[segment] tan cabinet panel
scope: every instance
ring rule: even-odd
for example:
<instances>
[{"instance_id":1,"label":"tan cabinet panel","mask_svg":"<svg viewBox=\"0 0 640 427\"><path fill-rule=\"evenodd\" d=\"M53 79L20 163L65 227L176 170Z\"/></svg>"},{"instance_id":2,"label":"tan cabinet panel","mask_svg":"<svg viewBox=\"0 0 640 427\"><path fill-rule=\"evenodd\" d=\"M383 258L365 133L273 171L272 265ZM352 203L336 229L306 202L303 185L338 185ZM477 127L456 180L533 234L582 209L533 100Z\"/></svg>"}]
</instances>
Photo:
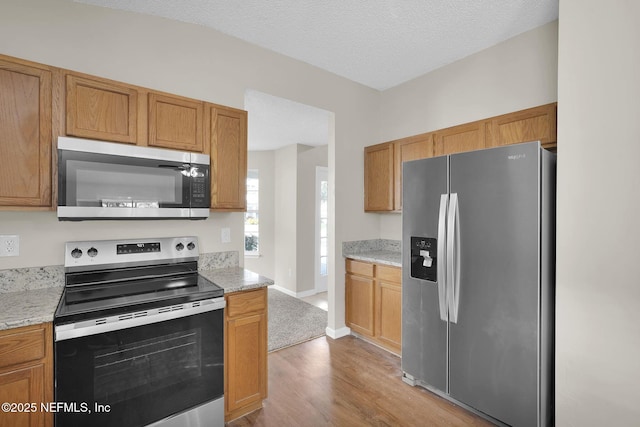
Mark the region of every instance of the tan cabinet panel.
<instances>
[{"instance_id":1,"label":"tan cabinet panel","mask_svg":"<svg viewBox=\"0 0 640 427\"><path fill-rule=\"evenodd\" d=\"M402 324L402 304L401 287L400 282L391 282L376 279L376 337L382 345L398 354L401 352ZM400 269L396 269L399 276Z\"/></svg>"},{"instance_id":2,"label":"tan cabinet panel","mask_svg":"<svg viewBox=\"0 0 640 427\"><path fill-rule=\"evenodd\" d=\"M20 404L34 404L38 407L36 412L21 411L8 413L0 413L0 426L49 427L53 425L53 413L40 411L40 404L53 402L53 357L52 353L53 341L51 323L43 324L0 331L0 402L4 402Z\"/></svg>"},{"instance_id":3,"label":"tan cabinet panel","mask_svg":"<svg viewBox=\"0 0 640 427\"><path fill-rule=\"evenodd\" d=\"M374 279L352 274L345 275L346 309L346 315L347 325L354 331L369 336L373 336L375 332L374 329Z\"/></svg>"},{"instance_id":4,"label":"tan cabinet panel","mask_svg":"<svg viewBox=\"0 0 640 427\"><path fill-rule=\"evenodd\" d=\"M456 153L476 150L485 148L485 121L479 121L449 128L435 132L435 149L434 147L435 156L446 155Z\"/></svg>"},{"instance_id":5,"label":"tan cabinet panel","mask_svg":"<svg viewBox=\"0 0 640 427\"><path fill-rule=\"evenodd\" d=\"M23 208L44 207L51 208L52 181L51 168L52 138L52 72L44 66L31 66L23 61L15 61L0 55L0 207L19 207Z\"/></svg>"},{"instance_id":6,"label":"tan cabinet panel","mask_svg":"<svg viewBox=\"0 0 640 427\"><path fill-rule=\"evenodd\" d=\"M230 421L261 407L263 401L267 396L267 288L262 288L257 290L234 293L225 296L227 304L225 327L225 421Z\"/></svg>"},{"instance_id":7,"label":"tan cabinet panel","mask_svg":"<svg viewBox=\"0 0 640 427\"><path fill-rule=\"evenodd\" d=\"M148 93L149 135L148 146L150 146L195 152L204 152L203 138L204 106L203 102L182 97L165 95L152 92Z\"/></svg>"},{"instance_id":8,"label":"tan cabinet panel","mask_svg":"<svg viewBox=\"0 0 640 427\"><path fill-rule=\"evenodd\" d=\"M364 191L365 195L364 202L364 211L392 211L394 207L393 189L394 169L394 147L392 143L384 143L364 148Z\"/></svg>"},{"instance_id":9,"label":"tan cabinet panel","mask_svg":"<svg viewBox=\"0 0 640 427\"><path fill-rule=\"evenodd\" d=\"M89 78L70 73L66 77L66 135L133 144L137 144L138 110L138 89L128 85L94 77Z\"/></svg>"},{"instance_id":10,"label":"tan cabinet panel","mask_svg":"<svg viewBox=\"0 0 640 427\"><path fill-rule=\"evenodd\" d=\"M246 211L247 150L247 111L240 110L219 106L207 105L207 141L210 145L211 165L211 206L212 210L229 211Z\"/></svg>"},{"instance_id":11,"label":"tan cabinet panel","mask_svg":"<svg viewBox=\"0 0 640 427\"><path fill-rule=\"evenodd\" d=\"M531 141L540 140L544 148L555 148L557 139L556 124L557 118L556 103L545 105L516 112L492 118L487 127L486 132L487 145L493 147Z\"/></svg>"},{"instance_id":12,"label":"tan cabinet panel","mask_svg":"<svg viewBox=\"0 0 640 427\"><path fill-rule=\"evenodd\" d=\"M402 207L402 163L408 161L432 157L434 148L433 139L433 134L427 133L394 141L394 210L400 211Z\"/></svg>"}]
</instances>

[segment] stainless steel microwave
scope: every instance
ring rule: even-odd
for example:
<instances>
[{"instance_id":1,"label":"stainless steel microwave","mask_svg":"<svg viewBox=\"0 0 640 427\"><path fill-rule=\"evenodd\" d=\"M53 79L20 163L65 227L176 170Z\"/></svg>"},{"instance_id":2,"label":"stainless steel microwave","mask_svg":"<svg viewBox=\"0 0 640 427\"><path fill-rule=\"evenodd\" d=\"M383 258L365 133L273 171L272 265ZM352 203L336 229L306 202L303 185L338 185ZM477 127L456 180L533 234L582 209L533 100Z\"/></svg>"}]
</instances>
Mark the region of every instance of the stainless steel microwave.
<instances>
[{"instance_id":1,"label":"stainless steel microwave","mask_svg":"<svg viewBox=\"0 0 640 427\"><path fill-rule=\"evenodd\" d=\"M134 219L208 219L210 203L210 159L208 155L177 151L66 137L58 137L58 203L57 214L59 220Z\"/></svg>"}]
</instances>

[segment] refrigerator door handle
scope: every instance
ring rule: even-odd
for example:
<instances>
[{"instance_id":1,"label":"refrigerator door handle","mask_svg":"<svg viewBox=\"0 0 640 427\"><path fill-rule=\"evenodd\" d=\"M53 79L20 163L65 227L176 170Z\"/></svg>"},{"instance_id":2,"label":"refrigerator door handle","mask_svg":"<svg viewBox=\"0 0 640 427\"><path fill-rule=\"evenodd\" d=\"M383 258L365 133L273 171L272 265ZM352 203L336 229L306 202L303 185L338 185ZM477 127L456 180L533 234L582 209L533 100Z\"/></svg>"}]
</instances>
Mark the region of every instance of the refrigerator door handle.
<instances>
[{"instance_id":1,"label":"refrigerator door handle","mask_svg":"<svg viewBox=\"0 0 640 427\"><path fill-rule=\"evenodd\" d=\"M448 213L447 228L447 264L448 302L449 318L452 323L457 323L460 292L460 242L458 197L457 193L451 193Z\"/></svg>"},{"instance_id":2,"label":"refrigerator door handle","mask_svg":"<svg viewBox=\"0 0 640 427\"><path fill-rule=\"evenodd\" d=\"M437 245L438 262L437 269L437 276L438 292L440 319L446 322L448 320L447 299L447 279L446 275L447 261L446 253L447 243L446 231L447 227L446 223L447 215L448 201L449 197L447 193L441 195L439 210Z\"/></svg>"}]
</instances>

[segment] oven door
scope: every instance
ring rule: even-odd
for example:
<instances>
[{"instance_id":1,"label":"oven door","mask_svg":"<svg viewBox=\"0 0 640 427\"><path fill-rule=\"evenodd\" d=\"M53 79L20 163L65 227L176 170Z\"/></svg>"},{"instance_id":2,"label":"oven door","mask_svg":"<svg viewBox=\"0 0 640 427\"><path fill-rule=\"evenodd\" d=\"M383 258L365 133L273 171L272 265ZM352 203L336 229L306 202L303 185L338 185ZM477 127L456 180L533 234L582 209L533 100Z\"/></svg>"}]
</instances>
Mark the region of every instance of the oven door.
<instances>
[{"instance_id":1,"label":"oven door","mask_svg":"<svg viewBox=\"0 0 640 427\"><path fill-rule=\"evenodd\" d=\"M198 306L198 313L177 317L176 311L192 309L182 309L165 312L169 319L116 330L104 331L113 327L106 323L85 328L77 324L56 326L55 359L55 374L56 426L72 427L77 426L142 426L165 420L169 425L171 419L191 419L189 425L201 425L192 421L199 418L208 425L224 425L223 389L224 385L224 364L223 309L217 308L207 312ZM152 317L164 318L162 314L144 319L133 314L115 327L143 323ZM203 417L202 413L194 415L200 408L207 408Z\"/></svg>"},{"instance_id":2,"label":"oven door","mask_svg":"<svg viewBox=\"0 0 640 427\"><path fill-rule=\"evenodd\" d=\"M180 218L196 219L208 217L210 201L209 166L209 156L200 154L63 137L58 138L58 218L62 220L111 218L121 219Z\"/></svg>"}]
</instances>

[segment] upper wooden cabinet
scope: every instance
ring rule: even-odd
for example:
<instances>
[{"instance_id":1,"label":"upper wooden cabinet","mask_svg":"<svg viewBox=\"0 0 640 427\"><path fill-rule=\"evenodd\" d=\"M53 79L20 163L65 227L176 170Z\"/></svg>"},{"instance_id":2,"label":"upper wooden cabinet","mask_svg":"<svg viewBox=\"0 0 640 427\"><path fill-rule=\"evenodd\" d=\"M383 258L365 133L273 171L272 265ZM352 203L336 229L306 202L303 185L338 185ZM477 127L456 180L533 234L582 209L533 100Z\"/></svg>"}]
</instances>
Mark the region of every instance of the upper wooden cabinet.
<instances>
[{"instance_id":1,"label":"upper wooden cabinet","mask_svg":"<svg viewBox=\"0 0 640 427\"><path fill-rule=\"evenodd\" d=\"M51 166L52 140L52 71L48 67L0 56L0 207L34 208L39 207L51 208L52 181Z\"/></svg>"},{"instance_id":2,"label":"upper wooden cabinet","mask_svg":"<svg viewBox=\"0 0 640 427\"><path fill-rule=\"evenodd\" d=\"M511 144L539 140L544 148L551 149L555 149L557 138L556 126L557 118L557 103L549 104L520 111L492 118L488 123L486 129L486 139L488 147L494 147Z\"/></svg>"},{"instance_id":3,"label":"upper wooden cabinet","mask_svg":"<svg viewBox=\"0 0 640 427\"><path fill-rule=\"evenodd\" d=\"M89 78L73 73L68 73L65 80L66 86L66 135L134 144L138 143L138 101L139 91L135 87L110 81L105 79Z\"/></svg>"},{"instance_id":4,"label":"upper wooden cabinet","mask_svg":"<svg viewBox=\"0 0 640 427\"><path fill-rule=\"evenodd\" d=\"M557 145L556 129L557 115L557 102L478 121L371 146L365 148L365 158L364 162L365 176L364 188L365 194L365 211L372 212L400 211L402 207L402 163L406 161L506 145L539 140L546 149L555 150ZM392 158L394 164L388 166Z\"/></svg>"},{"instance_id":5,"label":"upper wooden cabinet","mask_svg":"<svg viewBox=\"0 0 640 427\"><path fill-rule=\"evenodd\" d=\"M435 142L434 155L437 156L481 149L485 147L485 121L479 121L436 131L435 134Z\"/></svg>"},{"instance_id":6,"label":"upper wooden cabinet","mask_svg":"<svg viewBox=\"0 0 640 427\"><path fill-rule=\"evenodd\" d=\"M246 211L247 148L247 111L210 104L206 105L206 141L210 144L211 166L211 209L225 211Z\"/></svg>"},{"instance_id":7,"label":"upper wooden cabinet","mask_svg":"<svg viewBox=\"0 0 640 427\"><path fill-rule=\"evenodd\" d=\"M195 152L203 152L203 134L204 102L181 97L167 95L150 92L148 96L148 145L151 146Z\"/></svg>"},{"instance_id":8,"label":"upper wooden cabinet","mask_svg":"<svg viewBox=\"0 0 640 427\"><path fill-rule=\"evenodd\" d=\"M391 142L365 147L364 154L364 188L365 192L364 205L364 211L392 211L394 207L393 182L394 178L394 146Z\"/></svg>"},{"instance_id":9,"label":"upper wooden cabinet","mask_svg":"<svg viewBox=\"0 0 640 427\"><path fill-rule=\"evenodd\" d=\"M402 206L402 163L408 161L432 157L434 148L432 132L394 141L394 210L401 210Z\"/></svg>"}]
</instances>

